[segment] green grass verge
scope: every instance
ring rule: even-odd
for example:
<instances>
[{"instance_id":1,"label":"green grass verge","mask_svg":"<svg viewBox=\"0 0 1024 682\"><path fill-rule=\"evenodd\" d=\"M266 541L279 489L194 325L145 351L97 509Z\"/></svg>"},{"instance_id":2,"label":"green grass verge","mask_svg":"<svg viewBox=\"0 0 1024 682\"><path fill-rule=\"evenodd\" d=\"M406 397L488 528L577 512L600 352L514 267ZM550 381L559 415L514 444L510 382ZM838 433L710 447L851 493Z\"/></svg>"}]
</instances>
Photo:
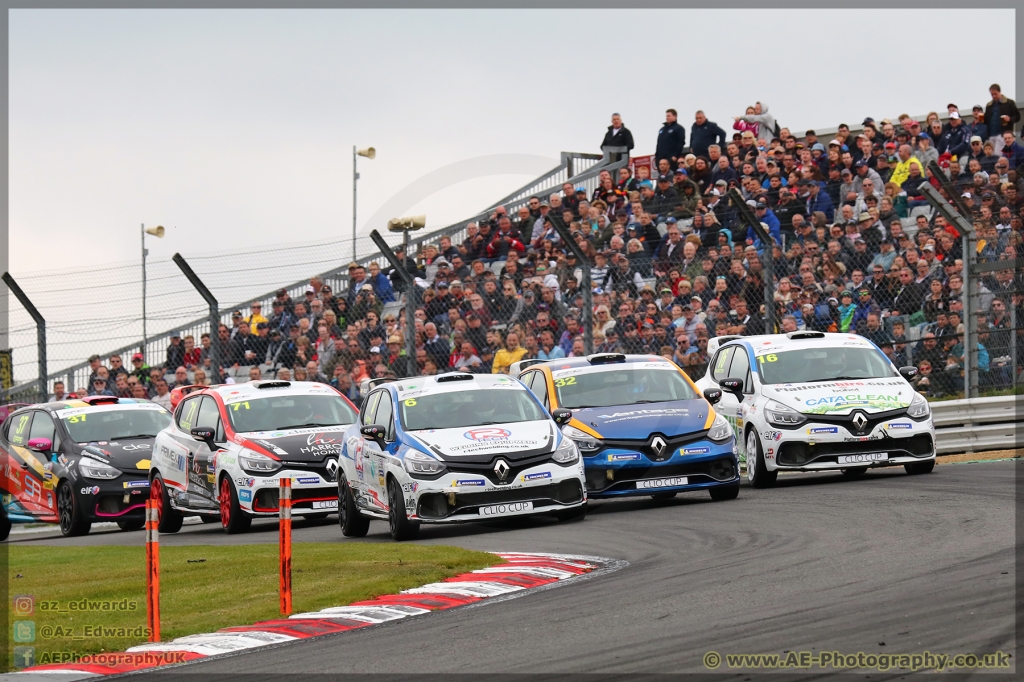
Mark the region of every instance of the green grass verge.
<instances>
[{"instance_id":1,"label":"green grass verge","mask_svg":"<svg viewBox=\"0 0 1024 682\"><path fill-rule=\"evenodd\" d=\"M73 652L81 655L123 649L146 642L145 554L143 547L27 547L13 544L9 548L9 595L33 595L34 615L10 614L11 621L34 621L35 642L17 642L9 638L9 654L15 646L35 646L37 663L43 652ZM257 545L161 547L161 632L162 640L280 617L278 595L278 546L268 544ZM312 611L396 592L502 562L496 555L453 547L404 544L362 544L296 543L293 547L293 613ZM84 599L95 602L84 611L70 606ZM107 629L97 635L86 627Z\"/></svg>"}]
</instances>

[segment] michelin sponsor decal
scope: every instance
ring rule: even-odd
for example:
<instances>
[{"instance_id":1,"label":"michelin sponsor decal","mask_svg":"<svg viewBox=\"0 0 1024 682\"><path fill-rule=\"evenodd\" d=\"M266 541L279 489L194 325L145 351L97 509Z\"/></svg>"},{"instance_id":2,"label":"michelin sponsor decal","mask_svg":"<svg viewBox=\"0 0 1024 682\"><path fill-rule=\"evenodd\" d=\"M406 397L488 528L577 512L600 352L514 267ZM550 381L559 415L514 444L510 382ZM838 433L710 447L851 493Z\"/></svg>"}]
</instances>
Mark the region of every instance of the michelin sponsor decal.
<instances>
[{"instance_id":1,"label":"michelin sponsor decal","mask_svg":"<svg viewBox=\"0 0 1024 682\"><path fill-rule=\"evenodd\" d=\"M705 446L700 447L683 448L682 453L684 455L696 455L707 454L710 452L710 448Z\"/></svg>"},{"instance_id":2,"label":"michelin sponsor decal","mask_svg":"<svg viewBox=\"0 0 1024 682\"><path fill-rule=\"evenodd\" d=\"M888 424L887 428L892 429L912 429L913 425L911 423L900 422L896 423L892 423Z\"/></svg>"},{"instance_id":3,"label":"michelin sponsor decal","mask_svg":"<svg viewBox=\"0 0 1024 682\"><path fill-rule=\"evenodd\" d=\"M617 461L632 461L641 459L641 455L636 453L632 453L628 454L608 454L608 461L612 462Z\"/></svg>"},{"instance_id":4,"label":"michelin sponsor decal","mask_svg":"<svg viewBox=\"0 0 1024 682\"><path fill-rule=\"evenodd\" d=\"M806 429L806 433L809 435L835 434L838 433L838 427L814 427Z\"/></svg>"},{"instance_id":5,"label":"michelin sponsor decal","mask_svg":"<svg viewBox=\"0 0 1024 682\"><path fill-rule=\"evenodd\" d=\"M538 472L540 473L525 474L520 477L520 480L524 482L528 482L536 480L546 479L550 479L553 475L549 472Z\"/></svg>"},{"instance_id":6,"label":"michelin sponsor decal","mask_svg":"<svg viewBox=\"0 0 1024 682\"><path fill-rule=\"evenodd\" d=\"M486 485L486 481L479 479L458 479L451 484L455 487L464 487L468 486L473 487L481 487Z\"/></svg>"}]
</instances>

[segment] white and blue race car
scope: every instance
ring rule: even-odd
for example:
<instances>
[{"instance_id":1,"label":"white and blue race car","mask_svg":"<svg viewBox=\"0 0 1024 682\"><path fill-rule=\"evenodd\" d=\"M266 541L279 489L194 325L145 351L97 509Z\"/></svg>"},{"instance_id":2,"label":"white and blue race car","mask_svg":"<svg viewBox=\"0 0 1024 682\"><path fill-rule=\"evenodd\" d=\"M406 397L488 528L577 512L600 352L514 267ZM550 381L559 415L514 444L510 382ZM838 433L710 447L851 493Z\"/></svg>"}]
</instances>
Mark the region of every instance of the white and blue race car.
<instances>
[{"instance_id":1,"label":"white and blue race car","mask_svg":"<svg viewBox=\"0 0 1024 682\"><path fill-rule=\"evenodd\" d=\"M554 513L561 521L585 517L587 499L581 458L575 442L563 436L559 427L571 418L569 410L556 410L551 416L519 381L505 376L452 373L438 376L409 378L376 386L363 402L357 423L345 432L338 479L339 519L344 536L365 537L371 518L388 519L392 537L398 541L415 537L421 524L479 521L514 516Z\"/></svg>"},{"instance_id":2,"label":"white and blue race car","mask_svg":"<svg viewBox=\"0 0 1024 682\"><path fill-rule=\"evenodd\" d=\"M929 404L908 382L917 373L914 367L896 368L875 344L858 335L805 331L774 335L712 338L708 348L712 356L706 375L696 384L702 388L721 388L724 394L715 409L732 424L741 455L745 458L748 481L757 488L774 485L779 471L807 471L840 470L848 477L862 476L869 468L903 466L909 474L930 473L935 465L935 435Z\"/></svg>"}]
</instances>

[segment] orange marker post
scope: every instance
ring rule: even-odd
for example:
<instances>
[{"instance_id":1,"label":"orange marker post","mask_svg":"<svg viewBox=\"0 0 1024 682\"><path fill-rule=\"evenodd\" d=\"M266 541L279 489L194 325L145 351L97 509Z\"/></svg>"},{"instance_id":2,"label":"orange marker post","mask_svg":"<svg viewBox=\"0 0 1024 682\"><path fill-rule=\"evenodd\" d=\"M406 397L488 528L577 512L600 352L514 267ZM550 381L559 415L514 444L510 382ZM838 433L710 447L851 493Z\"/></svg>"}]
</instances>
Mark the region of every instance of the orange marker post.
<instances>
[{"instance_id":1,"label":"orange marker post","mask_svg":"<svg viewBox=\"0 0 1024 682\"><path fill-rule=\"evenodd\" d=\"M146 540L147 599L147 625L150 631L149 642L160 642L160 618L159 547L159 530L158 500L146 499L146 520L145 524Z\"/></svg>"},{"instance_id":2,"label":"orange marker post","mask_svg":"<svg viewBox=\"0 0 1024 682\"><path fill-rule=\"evenodd\" d=\"M292 506L290 477L280 478L279 499L279 546L280 568L280 611L282 615L289 616L292 612L291 573L291 512Z\"/></svg>"}]
</instances>

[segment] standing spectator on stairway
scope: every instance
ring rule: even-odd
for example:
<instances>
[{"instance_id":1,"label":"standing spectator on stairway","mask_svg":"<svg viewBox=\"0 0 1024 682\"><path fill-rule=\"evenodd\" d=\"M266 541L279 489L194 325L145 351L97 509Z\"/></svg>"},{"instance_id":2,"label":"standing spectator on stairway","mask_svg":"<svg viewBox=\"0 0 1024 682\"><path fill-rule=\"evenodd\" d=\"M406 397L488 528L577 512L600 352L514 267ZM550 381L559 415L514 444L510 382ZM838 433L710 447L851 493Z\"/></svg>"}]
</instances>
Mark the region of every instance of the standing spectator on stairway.
<instances>
[{"instance_id":1,"label":"standing spectator on stairway","mask_svg":"<svg viewBox=\"0 0 1024 682\"><path fill-rule=\"evenodd\" d=\"M776 135L775 131L778 126L776 119L769 111L768 105L757 101L754 107L754 113L741 116L734 117L734 121L758 124L758 132L759 136L767 140Z\"/></svg>"},{"instance_id":2,"label":"standing spectator on stairway","mask_svg":"<svg viewBox=\"0 0 1024 682\"><path fill-rule=\"evenodd\" d=\"M726 144L726 133L716 123L709 121L703 111L698 110L695 115L695 121L691 127L690 144L692 153L697 156L708 156L710 146L716 144L723 148Z\"/></svg>"},{"instance_id":3,"label":"standing spectator on stairway","mask_svg":"<svg viewBox=\"0 0 1024 682\"><path fill-rule=\"evenodd\" d=\"M1015 102L1002 94L1000 85L994 82L989 89L992 98L985 107L984 114L988 127L988 132L996 155L1000 154L1005 143L1003 133L1007 132L1014 133L1016 123L1020 121L1020 113Z\"/></svg>"},{"instance_id":4,"label":"standing spectator on stairway","mask_svg":"<svg viewBox=\"0 0 1024 682\"><path fill-rule=\"evenodd\" d=\"M675 109L667 109L666 114L666 120L659 132L656 148L656 161L659 162L663 159L667 159L670 163L670 167L675 167L677 159L681 157L685 145L686 131L677 121L677 113Z\"/></svg>"},{"instance_id":5,"label":"standing spectator on stairway","mask_svg":"<svg viewBox=\"0 0 1024 682\"><path fill-rule=\"evenodd\" d=\"M611 119L611 125L609 126L602 142L602 149L605 147L626 147L627 153L634 148L634 142L632 134L623 124L619 113L613 113Z\"/></svg>"}]
</instances>

